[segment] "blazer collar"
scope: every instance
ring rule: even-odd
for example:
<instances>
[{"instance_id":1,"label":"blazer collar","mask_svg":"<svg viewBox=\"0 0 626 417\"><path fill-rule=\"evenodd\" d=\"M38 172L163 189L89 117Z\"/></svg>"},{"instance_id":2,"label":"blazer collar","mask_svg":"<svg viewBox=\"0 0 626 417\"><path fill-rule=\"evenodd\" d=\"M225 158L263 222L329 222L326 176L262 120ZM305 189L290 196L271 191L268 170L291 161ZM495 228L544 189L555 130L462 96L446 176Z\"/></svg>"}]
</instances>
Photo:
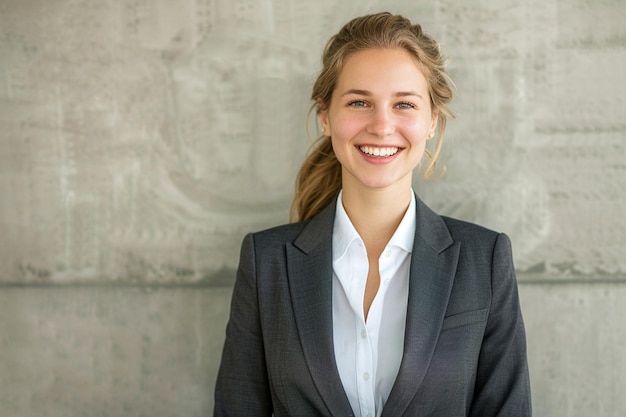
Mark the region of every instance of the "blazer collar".
<instances>
[{"instance_id":1,"label":"blazer collar","mask_svg":"<svg viewBox=\"0 0 626 417\"><path fill-rule=\"evenodd\" d=\"M427 207L420 199L416 197L416 228L410 267L409 296L403 356L399 372L383 412L382 417L400 417L415 395L426 373L435 348L447 306L459 253L459 243L454 242L442 218ZM352 415L351 407L342 385L335 361L332 330L332 233L336 204L335 200L311 220L292 244L286 244L288 276L295 318L305 358L317 388L332 415Z\"/></svg>"},{"instance_id":2,"label":"blazer collar","mask_svg":"<svg viewBox=\"0 0 626 417\"><path fill-rule=\"evenodd\" d=\"M329 416L353 415L351 406L343 388L337 368L334 355L332 317L332 233L336 203L333 202L310 221L292 244L286 244L289 285L297 328L305 358L317 390L329 409Z\"/></svg>"},{"instance_id":3,"label":"blazer collar","mask_svg":"<svg viewBox=\"0 0 626 417\"><path fill-rule=\"evenodd\" d=\"M414 398L426 374L436 346L443 322L456 271L460 247L460 243L453 240L446 225L441 217L428 208L421 200L417 199L417 212L416 233L411 260L409 283L409 293L403 357L397 377L389 397L383 410L382 417L394 417L401 416Z\"/></svg>"}]
</instances>

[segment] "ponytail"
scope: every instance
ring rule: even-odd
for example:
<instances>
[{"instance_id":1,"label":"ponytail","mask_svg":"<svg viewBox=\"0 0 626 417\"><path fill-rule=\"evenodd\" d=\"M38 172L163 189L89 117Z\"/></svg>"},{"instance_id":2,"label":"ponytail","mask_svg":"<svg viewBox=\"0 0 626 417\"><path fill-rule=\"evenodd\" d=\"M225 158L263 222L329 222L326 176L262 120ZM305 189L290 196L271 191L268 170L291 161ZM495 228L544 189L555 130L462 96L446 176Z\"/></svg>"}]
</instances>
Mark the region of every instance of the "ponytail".
<instances>
[{"instance_id":1,"label":"ponytail","mask_svg":"<svg viewBox=\"0 0 626 417\"><path fill-rule=\"evenodd\" d=\"M341 166L334 153L330 137L321 136L313 145L296 178L296 189L290 212L290 220L294 222L308 220L320 212L335 199L341 188Z\"/></svg>"}]
</instances>

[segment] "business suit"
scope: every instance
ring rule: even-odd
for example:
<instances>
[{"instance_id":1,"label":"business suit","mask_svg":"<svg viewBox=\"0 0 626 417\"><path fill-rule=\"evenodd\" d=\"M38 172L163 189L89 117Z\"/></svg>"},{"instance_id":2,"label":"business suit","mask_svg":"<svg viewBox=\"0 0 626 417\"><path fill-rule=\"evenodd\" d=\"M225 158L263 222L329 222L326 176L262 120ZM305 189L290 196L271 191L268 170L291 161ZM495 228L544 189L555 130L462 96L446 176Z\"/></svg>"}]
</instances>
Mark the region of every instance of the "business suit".
<instances>
[{"instance_id":1,"label":"business suit","mask_svg":"<svg viewBox=\"0 0 626 417\"><path fill-rule=\"evenodd\" d=\"M410 267L409 296L403 356L399 372L382 413L383 417L418 416L456 417L531 416L531 411L525 337L508 237L477 226L437 215L417 198L416 232ZM332 233L335 211L335 202L309 221L282 226L247 236L243 243L224 350L215 392L215 416L352 416L353 412L343 389L335 363L332 332Z\"/></svg>"}]
</instances>

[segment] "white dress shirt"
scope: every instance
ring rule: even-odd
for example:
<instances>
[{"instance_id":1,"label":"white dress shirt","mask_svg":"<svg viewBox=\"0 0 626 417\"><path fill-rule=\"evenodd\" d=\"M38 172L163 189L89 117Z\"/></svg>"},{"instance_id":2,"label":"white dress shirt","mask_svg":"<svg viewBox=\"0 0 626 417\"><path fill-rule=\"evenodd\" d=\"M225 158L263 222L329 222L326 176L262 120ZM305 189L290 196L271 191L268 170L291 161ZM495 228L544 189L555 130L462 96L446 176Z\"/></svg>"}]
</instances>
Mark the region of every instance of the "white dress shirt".
<instances>
[{"instance_id":1,"label":"white dress shirt","mask_svg":"<svg viewBox=\"0 0 626 417\"><path fill-rule=\"evenodd\" d=\"M333 296L332 303L334 348L336 363L342 383L356 417L379 417L390 393L398 372L402 358L408 298L410 263L416 225L415 198L413 192L410 204L401 222L379 258L380 286L371 305L366 322L363 310L363 302L369 266L365 246L344 209L340 192L338 197L332 238L333 256Z\"/></svg>"}]
</instances>

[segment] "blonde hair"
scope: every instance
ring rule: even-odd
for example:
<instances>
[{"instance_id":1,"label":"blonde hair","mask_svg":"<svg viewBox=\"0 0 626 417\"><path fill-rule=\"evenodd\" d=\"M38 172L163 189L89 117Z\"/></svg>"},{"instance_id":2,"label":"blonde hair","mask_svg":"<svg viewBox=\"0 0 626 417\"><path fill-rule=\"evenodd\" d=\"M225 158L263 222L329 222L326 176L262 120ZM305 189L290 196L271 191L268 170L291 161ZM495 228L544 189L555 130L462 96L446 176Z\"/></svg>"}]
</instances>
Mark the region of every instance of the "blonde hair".
<instances>
[{"instance_id":1,"label":"blonde hair","mask_svg":"<svg viewBox=\"0 0 626 417\"><path fill-rule=\"evenodd\" d=\"M445 72L445 64L437 41L423 32L420 25L413 25L406 17L385 12L355 18L347 23L338 33L330 38L323 52L322 69L313 87L311 99L315 102L310 109L318 113L329 106L341 70L346 59L357 51L374 48L403 48L414 57L427 81L432 108L437 110L438 126L434 151L424 151L429 161L424 173L424 178L429 178L435 170L442 145L447 119L455 117L447 106L453 96L453 82ZM290 221L301 221L309 219L317 214L334 199L341 188L341 166L334 153L330 137L322 135L315 141L296 178L296 190L290 213Z\"/></svg>"}]
</instances>

